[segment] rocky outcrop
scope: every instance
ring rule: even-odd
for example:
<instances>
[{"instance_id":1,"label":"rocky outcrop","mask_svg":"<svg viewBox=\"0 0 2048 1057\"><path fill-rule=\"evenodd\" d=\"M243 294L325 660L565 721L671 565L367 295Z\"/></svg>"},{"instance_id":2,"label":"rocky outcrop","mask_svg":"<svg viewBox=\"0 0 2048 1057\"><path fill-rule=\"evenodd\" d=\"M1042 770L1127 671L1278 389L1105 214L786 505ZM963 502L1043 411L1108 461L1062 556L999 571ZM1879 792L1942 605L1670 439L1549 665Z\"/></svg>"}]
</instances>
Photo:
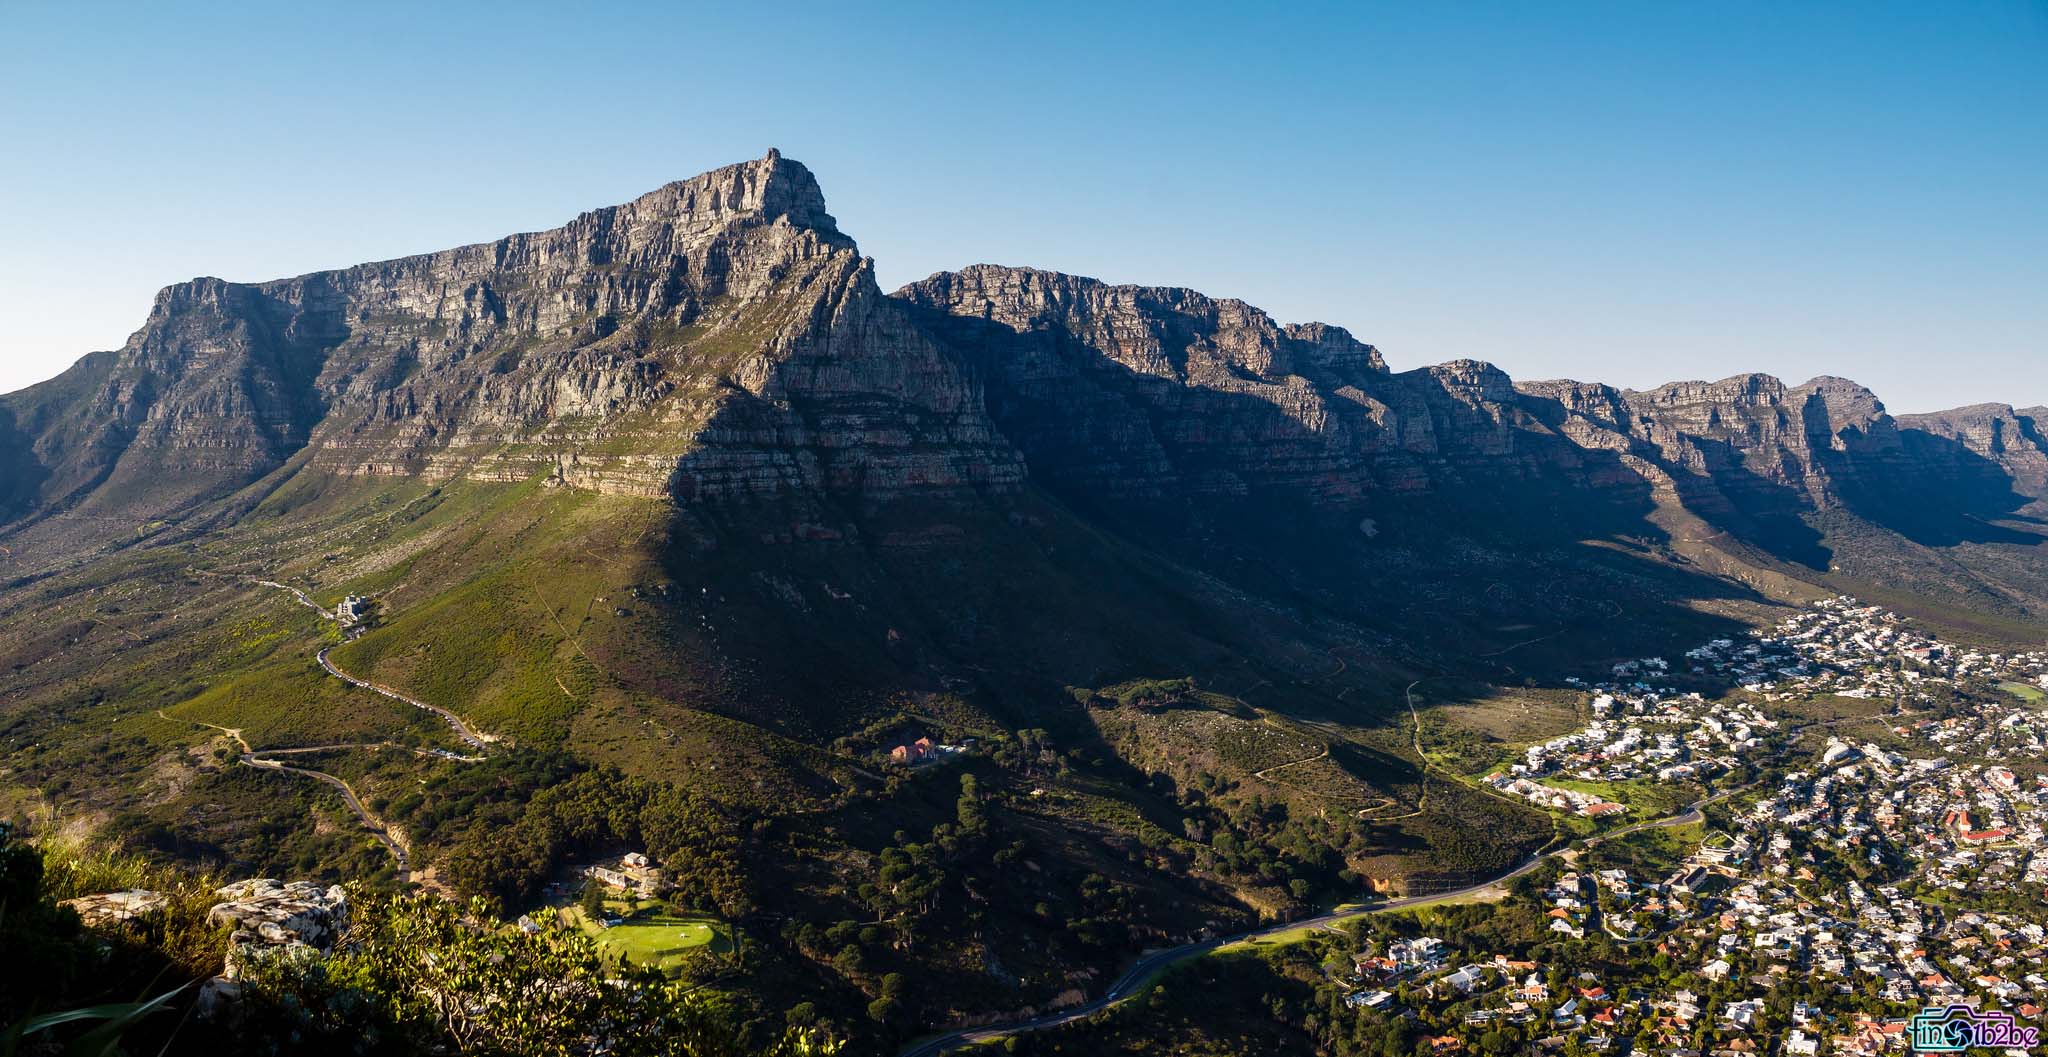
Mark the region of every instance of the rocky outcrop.
<instances>
[{"instance_id":1,"label":"rocky outcrop","mask_svg":"<svg viewBox=\"0 0 2048 1057\"><path fill-rule=\"evenodd\" d=\"M288 953L331 950L347 923L349 905L346 893L340 886L325 887L309 882L281 883L274 879L252 879L225 886L217 892L222 901L208 910L208 925L231 928L230 949L225 976L235 979L239 963L270 950Z\"/></svg>"},{"instance_id":2,"label":"rocky outcrop","mask_svg":"<svg viewBox=\"0 0 2048 1057\"><path fill-rule=\"evenodd\" d=\"M63 901L60 905L73 909L87 927L100 928L123 924L162 910L169 905L169 896L142 888L124 891L79 897Z\"/></svg>"},{"instance_id":3,"label":"rocky outcrop","mask_svg":"<svg viewBox=\"0 0 2048 1057\"><path fill-rule=\"evenodd\" d=\"M1666 465L1712 481L1724 491L1747 497L1757 489L1791 490L1812 506L1829 506L1839 498L1837 477L1896 458L1901 448L1896 427L1873 394L1855 382L1821 377L1794 388L1769 375L1746 374L1714 382L1682 382L1624 396L1631 409L1633 433L1653 445Z\"/></svg>"},{"instance_id":4,"label":"rocky outcrop","mask_svg":"<svg viewBox=\"0 0 2048 1057\"><path fill-rule=\"evenodd\" d=\"M993 432L976 389L875 285L870 264L837 228L809 171L772 152L765 158L668 185L628 203L587 213L561 228L448 251L253 285L203 278L164 290L144 327L120 350L89 357L62 378L0 400L0 464L19 463L14 496L0 488L0 515L29 508L144 518L173 512L247 484L295 458L329 473L518 480L539 476L600 491L692 499L821 493L873 504L905 495L1013 488L1023 475L1019 457Z\"/></svg>"}]
</instances>

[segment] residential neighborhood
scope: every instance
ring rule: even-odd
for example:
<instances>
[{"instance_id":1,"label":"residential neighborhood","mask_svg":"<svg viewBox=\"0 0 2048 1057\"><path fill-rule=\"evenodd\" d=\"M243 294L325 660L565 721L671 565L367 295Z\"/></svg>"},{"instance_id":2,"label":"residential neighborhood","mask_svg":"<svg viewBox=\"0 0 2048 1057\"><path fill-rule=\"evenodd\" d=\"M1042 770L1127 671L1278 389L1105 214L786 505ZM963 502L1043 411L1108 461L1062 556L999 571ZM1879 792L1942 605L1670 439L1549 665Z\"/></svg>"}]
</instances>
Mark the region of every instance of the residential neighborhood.
<instances>
[{"instance_id":1,"label":"residential neighborhood","mask_svg":"<svg viewBox=\"0 0 2048 1057\"><path fill-rule=\"evenodd\" d=\"M1906 1053L1908 1020L1918 1009L1966 1005L2039 1027L2048 994L2048 847L2048 763L2042 748L2048 652L1979 652L1932 640L1884 609L1834 597L1753 638L1714 640L1673 663L1657 657L1615 666L1611 679L1580 683L1588 722L1579 730L1526 747L1485 784L1567 815L1594 816L1626 808L1554 782L1719 781L1723 799L1697 822L1664 831L1688 840L1661 866L1651 849L1677 839L1646 828L1618 847L1577 853L1538 889L1514 895L1496 911L1539 919L1542 940L1517 949L1474 950L1449 934L1363 942L1344 979L1346 1005L1421 1021L1431 1052L1457 1052L1510 1025L1542 1050L1660 1054L1674 1057ZM1531 951L1582 953L1585 943L1626 972L1561 976ZM1733 687L1719 698L1673 686L1705 678ZM1839 713L1816 705L1846 700Z\"/></svg>"}]
</instances>

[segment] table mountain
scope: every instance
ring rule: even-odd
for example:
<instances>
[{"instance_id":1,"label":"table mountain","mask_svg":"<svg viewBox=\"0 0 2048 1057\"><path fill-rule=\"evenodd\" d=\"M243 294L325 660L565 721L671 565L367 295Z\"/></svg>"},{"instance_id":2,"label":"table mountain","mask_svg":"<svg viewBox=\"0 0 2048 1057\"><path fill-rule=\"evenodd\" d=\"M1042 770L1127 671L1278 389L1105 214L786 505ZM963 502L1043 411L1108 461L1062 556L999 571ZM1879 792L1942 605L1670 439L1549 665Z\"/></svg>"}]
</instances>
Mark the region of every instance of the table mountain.
<instances>
[{"instance_id":1,"label":"table mountain","mask_svg":"<svg viewBox=\"0 0 2048 1057\"><path fill-rule=\"evenodd\" d=\"M150 523L234 515L293 473L549 484L696 504L790 504L814 511L999 500L1032 482L1080 508L1214 509L1298 502L1343 524L1397 518L1506 519L1560 538L1640 531L1663 494L1751 558L1824 573L1839 561L1827 538L1845 525L1916 546L2034 545L2032 526L2009 520L2048 488L2048 459L2031 415L1992 405L1895 420L1867 388L1833 377L1791 386L1761 373L1632 393L1578 381L1516 384L1497 367L1469 360L1395 373L1377 349L1328 324L1281 325L1253 306L1184 289L1118 285L1042 270L984 265L936 275L885 297L807 168L772 152L576 218L561 228L420 256L250 285L205 277L167 288L125 347L88 356L59 378L0 399L0 505L16 560L59 559L94 539L120 540Z\"/></svg>"},{"instance_id":2,"label":"table mountain","mask_svg":"<svg viewBox=\"0 0 2048 1057\"><path fill-rule=\"evenodd\" d=\"M2048 616L2041 412L1994 406L1896 418L1863 386L1833 377L1792 385L1760 373L1634 392L1588 381L1516 381L1473 359L1396 372L1377 348L1327 324L1283 325L1244 301L990 264L934 275L886 296L807 169L772 152L531 235L264 283L198 279L167 288L130 341L0 403L0 792L158 853L251 874L396 870L321 781L254 764L280 751L354 786L435 884L522 901L566 864L648 841L779 967L751 981L864 1017L872 997L839 957L854 923L898 913L918 930L867 969L916 974L922 1025L1041 1003L1145 950L1377 882L1500 871L1554 836L1550 819L1425 774L1405 687L1435 706L1554 707L1562 680L1739 632L1784 602L1848 590L1995 642L2037 637ZM890 749L926 736L971 748L925 770L890 772ZM1479 766L1508 749L1473 728L1437 746ZM443 712L495 737L484 760L448 733ZM1258 855L1218 857L1225 832Z\"/></svg>"},{"instance_id":3,"label":"table mountain","mask_svg":"<svg viewBox=\"0 0 2048 1057\"><path fill-rule=\"evenodd\" d=\"M4 500L13 512L148 521L224 496L293 461L335 474L517 480L539 473L565 484L608 492L700 498L816 492L876 503L903 494L1013 488L1023 472L1016 452L991 430L979 392L875 284L870 263L836 227L813 176L772 151L767 157L668 185L624 205L593 211L560 228L437 253L251 285L202 277L162 291L146 323L121 350L89 356L65 375L0 402L0 465L10 466Z\"/></svg>"}]
</instances>

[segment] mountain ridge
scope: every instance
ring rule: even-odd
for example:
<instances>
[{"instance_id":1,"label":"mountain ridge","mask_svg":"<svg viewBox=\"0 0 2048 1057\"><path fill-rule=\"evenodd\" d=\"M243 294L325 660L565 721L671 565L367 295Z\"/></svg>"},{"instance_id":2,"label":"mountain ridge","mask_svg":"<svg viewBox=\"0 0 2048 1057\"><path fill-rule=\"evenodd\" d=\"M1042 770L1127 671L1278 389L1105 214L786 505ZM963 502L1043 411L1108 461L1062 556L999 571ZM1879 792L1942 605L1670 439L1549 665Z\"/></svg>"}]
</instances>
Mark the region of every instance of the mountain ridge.
<instances>
[{"instance_id":1,"label":"mountain ridge","mask_svg":"<svg viewBox=\"0 0 2048 1057\"><path fill-rule=\"evenodd\" d=\"M764 1009L813 1000L859 1018L893 971L924 979L910 1023L937 1026L1047 1002L1136 955L1376 890L1430 891L1503 871L1556 837L1555 819L1466 781L1567 719L1619 662L1677 653L1778 620L1785 605L1853 592L1998 649L2048 628L2048 456L2035 413L1998 405L1896 418L1862 385L1826 376L1796 385L1759 373L1631 391L1588 381L1521 381L1476 359L1401 370L1341 327L1286 323L1234 299L987 264L933 275L886 295L805 169L775 154L676 183L548 232L256 285L200 279L167 288L134 339L0 405L0 800L177 860L398 881L391 856L305 781L239 761L248 750L307 752L405 836L413 878L526 907L561 870L646 842L746 939ZM611 793L675 792L675 846L654 846ZM963 749L928 768L895 767L893 750L924 738ZM501 738L479 762L434 713ZM859 940L881 918L902 942Z\"/></svg>"},{"instance_id":2,"label":"mountain ridge","mask_svg":"<svg viewBox=\"0 0 2048 1057\"><path fill-rule=\"evenodd\" d=\"M79 541L78 529L37 534L40 519L145 525L194 513L291 466L345 476L526 481L693 503L776 504L833 521L907 502L973 502L1016 493L1030 479L1084 506L1286 499L1349 515L1429 501L1516 517L1571 517L1595 533L1642 514L1661 491L1765 559L1826 572L1834 553L1806 521L1842 510L1920 543L2028 542L2027 524L1980 528L2036 509L2048 492L2048 449L2032 417L1999 404L1894 418L1865 386L1826 375L1795 386L1761 372L1633 390L1570 380L1517 382L1493 364L1467 359L1394 372L1377 348L1328 323L1281 324L1253 305L1184 288L1118 284L1034 268L975 265L881 292L869 260L837 226L813 173L775 152L670 184L551 229L440 251L248 285L201 277L161 291L144 326L120 349L88 356L58 378L0 398L0 522L14 552L47 552ZM1915 488L1956 506L1953 515L1912 508Z\"/></svg>"}]
</instances>

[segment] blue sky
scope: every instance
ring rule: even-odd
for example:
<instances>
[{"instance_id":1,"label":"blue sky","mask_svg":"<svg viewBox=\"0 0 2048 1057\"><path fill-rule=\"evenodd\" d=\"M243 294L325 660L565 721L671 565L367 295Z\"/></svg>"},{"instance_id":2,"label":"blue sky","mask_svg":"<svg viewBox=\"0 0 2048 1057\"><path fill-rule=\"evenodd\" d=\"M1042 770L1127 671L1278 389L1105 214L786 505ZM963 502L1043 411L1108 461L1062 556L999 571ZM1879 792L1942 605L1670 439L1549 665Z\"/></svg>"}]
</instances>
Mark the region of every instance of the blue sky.
<instances>
[{"instance_id":1,"label":"blue sky","mask_svg":"<svg viewBox=\"0 0 2048 1057\"><path fill-rule=\"evenodd\" d=\"M1286 321L1333 321L1380 345L1397 369L1466 356L1494 361L1519 378L1575 377L1637 387L1759 369L1789 378L1847 374L1904 412L1982 401L2048 405L2048 5L2036 2L1298 4L1279 14L1251 4L391 5L117 5L0 0L0 392L56 373L83 352L118 345L144 318L156 288L200 274L256 281L545 228L668 181L778 148L816 170L840 223L875 259L885 287L982 260L1242 297Z\"/></svg>"}]
</instances>

